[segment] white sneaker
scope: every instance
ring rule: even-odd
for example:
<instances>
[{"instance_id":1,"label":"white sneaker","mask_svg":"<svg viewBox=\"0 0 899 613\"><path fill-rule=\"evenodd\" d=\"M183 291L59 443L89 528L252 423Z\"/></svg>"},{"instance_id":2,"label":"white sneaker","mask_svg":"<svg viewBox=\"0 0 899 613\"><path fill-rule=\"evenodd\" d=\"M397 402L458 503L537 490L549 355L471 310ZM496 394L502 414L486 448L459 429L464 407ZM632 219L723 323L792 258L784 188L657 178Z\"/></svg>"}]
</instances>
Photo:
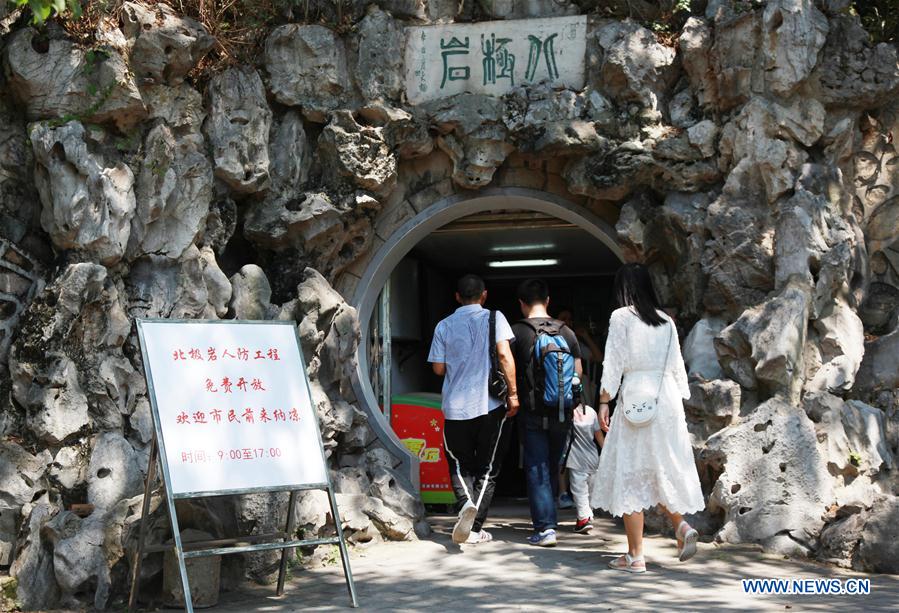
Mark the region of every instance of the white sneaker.
<instances>
[{"instance_id":1,"label":"white sneaker","mask_svg":"<svg viewBox=\"0 0 899 613\"><path fill-rule=\"evenodd\" d=\"M457 544L465 543L468 539L471 533L471 529L477 513L477 506L470 501L466 501L459 513L457 521L453 528L452 537L453 542Z\"/></svg>"},{"instance_id":2,"label":"white sneaker","mask_svg":"<svg viewBox=\"0 0 899 613\"><path fill-rule=\"evenodd\" d=\"M542 547L554 547L557 543L556 533L554 529L547 529L541 532L535 533L528 538L529 544Z\"/></svg>"},{"instance_id":3,"label":"white sneaker","mask_svg":"<svg viewBox=\"0 0 899 613\"><path fill-rule=\"evenodd\" d=\"M467 544L477 544L489 542L493 540L492 534L487 531L483 529L479 531L472 531L466 541Z\"/></svg>"}]
</instances>

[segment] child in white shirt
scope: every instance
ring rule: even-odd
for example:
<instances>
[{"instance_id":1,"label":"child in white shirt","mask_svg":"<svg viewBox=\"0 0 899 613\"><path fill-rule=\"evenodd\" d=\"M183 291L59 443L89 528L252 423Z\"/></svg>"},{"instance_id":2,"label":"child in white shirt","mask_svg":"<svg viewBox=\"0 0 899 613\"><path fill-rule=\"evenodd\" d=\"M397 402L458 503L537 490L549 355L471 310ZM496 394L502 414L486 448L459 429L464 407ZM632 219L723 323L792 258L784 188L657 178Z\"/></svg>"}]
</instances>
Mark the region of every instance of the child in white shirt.
<instances>
[{"instance_id":1,"label":"child in white shirt","mask_svg":"<svg viewBox=\"0 0 899 613\"><path fill-rule=\"evenodd\" d=\"M590 504L590 494L588 486L599 466L599 453L594 440L602 447L604 440L604 436L601 430L597 414L593 408L580 403L573 411L573 436L566 464L569 474L570 489L577 512L577 521L574 531L580 533L588 533L592 528L593 510Z\"/></svg>"}]
</instances>

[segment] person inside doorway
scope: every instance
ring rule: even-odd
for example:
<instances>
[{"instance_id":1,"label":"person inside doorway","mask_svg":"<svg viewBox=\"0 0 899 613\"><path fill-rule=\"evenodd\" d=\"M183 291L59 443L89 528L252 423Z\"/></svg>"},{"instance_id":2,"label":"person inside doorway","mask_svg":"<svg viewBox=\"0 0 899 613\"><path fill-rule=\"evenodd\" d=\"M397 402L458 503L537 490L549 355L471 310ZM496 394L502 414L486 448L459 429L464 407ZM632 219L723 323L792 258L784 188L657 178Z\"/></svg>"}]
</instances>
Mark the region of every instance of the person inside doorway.
<instances>
[{"instance_id":1,"label":"person inside doorway","mask_svg":"<svg viewBox=\"0 0 899 613\"><path fill-rule=\"evenodd\" d=\"M579 323L575 319L575 312L573 308L568 306L560 306L557 312L556 319L562 322L575 333L581 353L581 359L583 374L581 378L583 398L592 400L597 393L596 384L598 380L596 373L598 366L602 361L602 351L591 334L587 326ZM569 509L575 506L573 494L570 490L567 467L563 467L560 474L560 493L558 499L558 509Z\"/></svg>"},{"instance_id":2,"label":"person inside doorway","mask_svg":"<svg viewBox=\"0 0 899 613\"><path fill-rule=\"evenodd\" d=\"M442 389L442 409L445 416L444 445L454 492L460 507L452 535L454 543L480 543L492 540L492 535L483 528L487 516L508 438L507 420L516 414L519 406L514 360L510 344L515 336L502 312L496 311L491 325L491 312L482 307L488 297L484 282L479 276L468 274L459 279L455 299L461 306L436 326L428 359L436 375L444 377ZM491 344L495 345L498 364L507 387L505 399L490 394L488 382L491 376ZM489 338L491 326L495 329L493 339Z\"/></svg>"},{"instance_id":3,"label":"person inside doorway","mask_svg":"<svg viewBox=\"0 0 899 613\"><path fill-rule=\"evenodd\" d=\"M584 398L590 399L594 397L596 386L599 380L598 373L603 360L603 352L590 330L589 326L576 318L574 309L567 306L559 308L556 318L574 331L580 348L583 371L582 383L584 392Z\"/></svg>"},{"instance_id":4,"label":"person inside doorway","mask_svg":"<svg viewBox=\"0 0 899 613\"><path fill-rule=\"evenodd\" d=\"M519 420L520 439L522 444L530 510L534 533L527 541L537 546L554 546L556 542L557 515L556 501L559 491L559 478L562 456L569 437L571 420L572 388L575 373L582 374L580 349L574 331L548 314L549 292L547 284L543 280L531 279L521 283L518 288L519 303L524 319L512 326L515 337L515 357L518 387L522 392L522 403L525 408Z\"/></svg>"},{"instance_id":5,"label":"person inside doorway","mask_svg":"<svg viewBox=\"0 0 899 613\"><path fill-rule=\"evenodd\" d=\"M577 521L574 528L575 533L586 533L592 530L594 513L590 501L591 488L595 488L594 476L599 464L599 450L604 442L604 436L601 429L597 414L593 408L589 406L576 394L575 398L576 406L573 412L572 434L567 444L568 448L565 464L566 470L577 515Z\"/></svg>"}]
</instances>

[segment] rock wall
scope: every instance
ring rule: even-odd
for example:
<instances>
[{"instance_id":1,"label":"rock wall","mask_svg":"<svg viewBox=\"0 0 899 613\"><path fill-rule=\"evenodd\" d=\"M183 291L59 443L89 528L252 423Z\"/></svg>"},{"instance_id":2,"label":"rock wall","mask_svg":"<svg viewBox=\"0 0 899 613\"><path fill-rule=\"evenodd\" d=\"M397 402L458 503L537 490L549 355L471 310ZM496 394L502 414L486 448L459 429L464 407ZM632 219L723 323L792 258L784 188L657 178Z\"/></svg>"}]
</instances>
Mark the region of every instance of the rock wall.
<instances>
[{"instance_id":1,"label":"rock wall","mask_svg":"<svg viewBox=\"0 0 899 613\"><path fill-rule=\"evenodd\" d=\"M350 385L361 324L347 301L373 252L404 222L444 197L494 186L526 187L561 196L611 222L628 258L649 263L664 302L676 311L692 381L687 413L709 508L694 520L723 542L757 542L776 552L805 554L861 569L897 572L891 527L899 517L895 460L899 447L899 169L893 136L899 129L897 48L874 43L841 2L795 0L742 3L712 0L669 42L633 20L600 17L592 2L522 1L471 3L454 0L356 0L344 4L339 29L329 3L315 4L317 24L289 14L265 36L258 62L202 73L195 68L216 44L203 25L163 5L125 2L118 21L104 21L91 48L76 43L54 22L38 31L18 12L3 16L0 103L0 390L0 567L11 567L23 608L113 604L124 593L152 431L133 317L266 318L298 322L326 450L350 540L405 539L427 531L422 508L391 454L381 447ZM544 83L516 88L500 98L466 93L412 107L404 98L403 27L487 18L526 18L588 13L586 87L578 92ZM180 505L183 526L219 535L270 529L285 520L278 495ZM325 498L312 492L301 499L298 524L306 535L331 531ZM263 579L275 568L272 554L226 559L226 577ZM153 496L152 535L167 538L159 496ZM147 586L158 580L162 560L152 556L144 567ZM78 502L94 505L87 518L71 512Z\"/></svg>"}]
</instances>

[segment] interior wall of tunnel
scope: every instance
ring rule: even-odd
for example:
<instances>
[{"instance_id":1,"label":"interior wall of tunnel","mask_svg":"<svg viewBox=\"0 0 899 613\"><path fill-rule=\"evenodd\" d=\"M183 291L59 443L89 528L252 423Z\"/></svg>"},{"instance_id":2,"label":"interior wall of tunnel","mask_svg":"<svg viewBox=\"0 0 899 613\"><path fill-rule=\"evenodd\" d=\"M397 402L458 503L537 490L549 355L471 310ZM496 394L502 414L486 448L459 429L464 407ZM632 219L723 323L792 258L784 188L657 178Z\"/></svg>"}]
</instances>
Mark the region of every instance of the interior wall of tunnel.
<instances>
[{"instance_id":1,"label":"interior wall of tunnel","mask_svg":"<svg viewBox=\"0 0 899 613\"><path fill-rule=\"evenodd\" d=\"M366 414L379 440L397 460L397 467L415 487L419 488L418 461L398 439L380 408L378 397L369 380L370 321L377 309L381 292L397 265L427 236L444 226L462 218L487 211L510 210L532 211L544 214L575 225L595 238L620 261L624 261L623 253L617 242L614 228L607 222L583 207L554 194L531 189L505 187L483 190L476 195L456 194L439 199L394 230L388 238L372 253L352 293L351 303L357 310L362 336L359 346L352 390Z\"/></svg>"}]
</instances>

